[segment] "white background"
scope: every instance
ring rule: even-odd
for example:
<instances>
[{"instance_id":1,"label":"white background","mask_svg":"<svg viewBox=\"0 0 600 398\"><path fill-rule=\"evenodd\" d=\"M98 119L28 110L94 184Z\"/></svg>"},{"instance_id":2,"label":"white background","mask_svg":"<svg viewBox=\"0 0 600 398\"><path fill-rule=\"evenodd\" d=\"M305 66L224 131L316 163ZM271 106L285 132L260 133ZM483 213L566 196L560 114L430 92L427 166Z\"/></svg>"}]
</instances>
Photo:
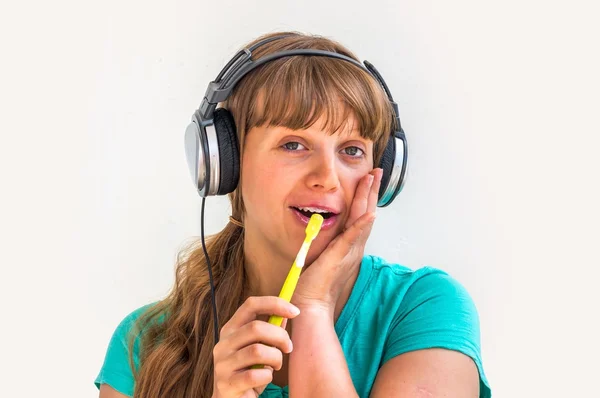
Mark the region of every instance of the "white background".
<instances>
[{"instance_id":1,"label":"white background","mask_svg":"<svg viewBox=\"0 0 600 398\"><path fill-rule=\"evenodd\" d=\"M0 331L0 395L8 397L97 397L93 381L101 366L108 341L118 322L133 309L164 296L172 284L175 255L186 239L199 235L199 200L190 182L183 150L183 132L210 81L239 46L261 33L290 29L333 37L379 68L396 97L410 145L410 173L405 189L390 208L381 209L368 251L414 268L427 265L443 268L468 287L480 311L484 365L496 397L598 397L599 347L597 271L599 232L599 112L600 104L598 7L591 2L519 1L286 1L117 1L89 2L60 0L51 2L3 2L0 12L1 69L0 166L0 299L3 306ZM225 197L208 200L207 232L216 232L224 225L230 208Z\"/></svg>"}]
</instances>

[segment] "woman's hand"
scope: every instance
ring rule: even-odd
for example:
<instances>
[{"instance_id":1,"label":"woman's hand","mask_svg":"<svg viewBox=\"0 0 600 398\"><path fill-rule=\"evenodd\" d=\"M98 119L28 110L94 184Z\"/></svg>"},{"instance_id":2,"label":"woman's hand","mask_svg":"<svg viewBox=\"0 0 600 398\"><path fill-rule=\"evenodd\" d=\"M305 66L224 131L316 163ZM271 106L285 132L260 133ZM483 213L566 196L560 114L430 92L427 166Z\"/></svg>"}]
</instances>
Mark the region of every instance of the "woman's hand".
<instances>
[{"instance_id":1,"label":"woman's hand","mask_svg":"<svg viewBox=\"0 0 600 398\"><path fill-rule=\"evenodd\" d=\"M300 308L318 306L333 311L337 301L347 281L360 265L364 254L364 248L374 222L379 189L382 175L382 169L378 168L373 170L359 181L351 207L344 231L335 238L312 264L302 273L293 297L292 302Z\"/></svg>"},{"instance_id":2,"label":"woman's hand","mask_svg":"<svg viewBox=\"0 0 600 398\"><path fill-rule=\"evenodd\" d=\"M249 297L221 329L219 342L213 350L214 364L214 377L213 398L257 398L272 380L274 371L282 368L283 353L290 353L292 349L292 342L285 328L286 319L296 317L300 311L293 305L280 298L272 296ZM279 327L257 319L258 315L272 315L278 315L284 318L283 327ZM250 366L260 364L266 365L263 369L251 369Z\"/></svg>"}]
</instances>

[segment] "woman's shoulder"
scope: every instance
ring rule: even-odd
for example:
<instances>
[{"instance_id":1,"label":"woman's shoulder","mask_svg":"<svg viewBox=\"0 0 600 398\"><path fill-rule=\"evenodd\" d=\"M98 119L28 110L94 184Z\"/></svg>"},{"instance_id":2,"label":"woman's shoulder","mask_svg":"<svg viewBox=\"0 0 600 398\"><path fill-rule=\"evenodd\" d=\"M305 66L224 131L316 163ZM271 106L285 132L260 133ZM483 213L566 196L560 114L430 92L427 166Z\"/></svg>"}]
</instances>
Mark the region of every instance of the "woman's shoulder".
<instances>
[{"instance_id":1,"label":"woman's shoulder","mask_svg":"<svg viewBox=\"0 0 600 398\"><path fill-rule=\"evenodd\" d=\"M139 352L140 334L136 332L135 326L138 319L149 310L153 308L157 303L153 302L137 308L131 311L121 319L114 329L106 350L105 357L101 368L95 380L95 384L99 389L102 384L109 384L116 390L128 396L133 396L133 373L130 365L131 339L134 338L133 353L132 357L135 368L139 367Z\"/></svg>"},{"instance_id":2,"label":"woman's shoulder","mask_svg":"<svg viewBox=\"0 0 600 398\"><path fill-rule=\"evenodd\" d=\"M370 283L380 284L384 289L421 290L439 289L441 286L451 290L460 290L464 289L461 283L447 272L439 268L427 265L416 268L411 268L397 262L389 261L381 257L374 255L366 255L363 260L361 267L361 272L367 275Z\"/></svg>"},{"instance_id":3,"label":"woman's shoulder","mask_svg":"<svg viewBox=\"0 0 600 398\"><path fill-rule=\"evenodd\" d=\"M145 313L156 306L157 302L149 303L130 311L120 322L117 328L126 329L131 329L132 325Z\"/></svg>"},{"instance_id":4,"label":"woman's shoulder","mask_svg":"<svg viewBox=\"0 0 600 398\"><path fill-rule=\"evenodd\" d=\"M395 314L396 319L402 319L417 309L423 320L436 319L441 311L457 317L468 313L468 317L463 316L462 320L467 320L476 333L478 333L479 323L478 311L471 295L463 284L444 270L430 266L425 266L415 269L396 263L387 261L381 257L370 255L363 260L359 276L360 289L365 292L362 302L366 305L385 307L387 314Z\"/></svg>"},{"instance_id":5,"label":"woman's shoulder","mask_svg":"<svg viewBox=\"0 0 600 398\"><path fill-rule=\"evenodd\" d=\"M113 341L118 337L120 341L126 341L130 336L130 334L135 332L139 334L139 332L135 327L139 319L145 314L156 306L157 302L152 302L141 306L129 311L119 322L116 327L113 334Z\"/></svg>"},{"instance_id":6,"label":"woman's shoulder","mask_svg":"<svg viewBox=\"0 0 600 398\"><path fill-rule=\"evenodd\" d=\"M387 261L381 257L369 255L364 258L361 268L364 283L363 296L359 309L362 322L369 318L368 325L378 325L378 332L385 336L385 345L383 349L383 363L398 355L411 351L433 347L443 348L458 351L472 358L476 364L481 376L482 396L489 396L489 384L482 366L479 315L474 300L462 283L444 270L430 266L425 266L415 269L396 263Z\"/></svg>"}]
</instances>

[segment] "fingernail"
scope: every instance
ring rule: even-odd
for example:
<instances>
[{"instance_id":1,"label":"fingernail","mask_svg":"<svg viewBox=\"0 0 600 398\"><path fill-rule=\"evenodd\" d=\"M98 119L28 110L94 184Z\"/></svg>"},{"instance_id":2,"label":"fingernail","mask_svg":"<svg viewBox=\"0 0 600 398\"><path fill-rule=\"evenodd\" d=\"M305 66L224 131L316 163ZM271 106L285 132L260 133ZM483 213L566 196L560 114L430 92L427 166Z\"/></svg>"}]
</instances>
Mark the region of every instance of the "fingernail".
<instances>
[{"instance_id":1,"label":"fingernail","mask_svg":"<svg viewBox=\"0 0 600 398\"><path fill-rule=\"evenodd\" d=\"M368 182L370 186L373 183L374 177L371 173L368 178Z\"/></svg>"},{"instance_id":2,"label":"fingernail","mask_svg":"<svg viewBox=\"0 0 600 398\"><path fill-rule=\"evenodd\" d=\"M290 308L290 312L294 315L298 315L300 314L300 310L297 307L293 306Z\"/></svg>"}]
</instances>

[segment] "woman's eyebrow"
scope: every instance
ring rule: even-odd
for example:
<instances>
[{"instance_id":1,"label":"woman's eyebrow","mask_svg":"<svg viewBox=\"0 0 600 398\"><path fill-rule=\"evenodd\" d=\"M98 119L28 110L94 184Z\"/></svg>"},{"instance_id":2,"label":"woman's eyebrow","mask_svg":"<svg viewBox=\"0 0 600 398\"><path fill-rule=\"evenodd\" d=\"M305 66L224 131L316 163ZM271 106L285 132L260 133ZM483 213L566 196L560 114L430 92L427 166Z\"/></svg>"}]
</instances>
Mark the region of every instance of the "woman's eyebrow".
<instances>
[{"instance_id":1,"label":"woman's eyebrow","mask_svg":"<svg viewBox=\"0 0 600 398\"><path fill-rule=\"evenodd\" d=\"M306 129L293 130L285 126L277 125L273 125L271 126L266 126L265 131L270 138L277 139L289 135L294 135L308 138L321 135L324 133L329 136L333 136L335 135L342 140L357 140L365 143L369 141L369 139L361 135L360 129L356 127L349 129L338 129L337 131L333 132L326 129L321 129L314 126L314 125Z\"/></svg>"}]
</instances>

